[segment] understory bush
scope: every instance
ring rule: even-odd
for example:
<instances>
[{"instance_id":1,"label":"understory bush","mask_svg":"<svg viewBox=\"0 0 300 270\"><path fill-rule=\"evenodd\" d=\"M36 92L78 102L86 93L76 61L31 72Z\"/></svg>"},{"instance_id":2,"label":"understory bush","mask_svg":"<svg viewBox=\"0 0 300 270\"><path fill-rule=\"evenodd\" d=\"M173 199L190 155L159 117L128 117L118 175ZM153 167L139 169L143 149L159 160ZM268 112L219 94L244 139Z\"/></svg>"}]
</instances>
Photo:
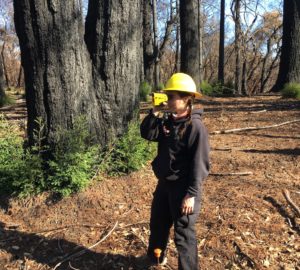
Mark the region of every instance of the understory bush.
<instances>
[{"instance_id":1,"label":"understory bush","mask_svg":"<svg viewBox=\"0 0 300 270\"><path fill-rule=\"evenodd\" d=\"M4 96L0 97L0 107L7 105L9 105L15 103L15 100L8 95L6 93Z\"/></svg>"},{"instance_id":2,"label":"understory bush","mask_svg":"<svg viewBox=\"0 0 300 270\"><path fill-rule=\"evenodd\" d=\"M156 150L156 144L145 140L141 138L140 134L139 123L137 122L133 122L129 124L128 131L102 154L102 161L100 170L104 172L109 175L116 176L121 175L128 174L139 169L144 166L146 162L153 158Z\"/></svg>"},{"instance_id":3,"label":"understory bush","mask_svg":"<svg viewBox=\"0 0 300 270\"><path fill-rule=\"evenodd\" d=\"M62 130L57 133L57 145L52 149L41 144L44 138L42 137L44 125L38 120L39 129L35 133L35 137L36 145L25 148L23 139L18 132L18 128L5 120L2 115L0 118L0 193L16 195L23 197L45 191L53 192L62 196L67 196L84 188L89 184L96 173L105 173L111 175L123 175L139 169L154 155L155 149L154 144L146 141L141 138L139 132L139 125L136 121L129 125L128 131L111 146L101 150L98 145L93 145L91 142L86 122L82 117L75 121L73 129L69 130Z\"/></svg>"},{"instance_id":4,"label":"understory bush","mask_svg":"<svg viewBox=\"0 0 300 270\"><path fill-rule=\"evenodd\" d=\"M139 96L140 94L140 100L143 101L147 101L148 97L152 90L152 88L150 84L148 82L144 81L144 83L143 81L140 87Z\"/></svg>"},{"instance_id":5,"label":"understory bush","mask_svg":"<svg viewBox=\"0 0 300 270\"><path fill-rule=\"evenodd\" d=\"M300 99L300 84L298 83L290 83L285 85L282 91L282 96L285 98L293 98Z\"/></svg>"},{"instance_id":6,"label":"understory bush","mask_svg":"<svg viewBox=\"0 0 300 270\"><path fill-rule=\"evenodd\" d=\"M202 81L200 85L201 93L207 96L216 96L214 97L223 96L232 96L233 94L233 86L229 83L227 83L223 85L219 82L218 82L211 84L206 81Z\"/></svg>"}]
</instances>

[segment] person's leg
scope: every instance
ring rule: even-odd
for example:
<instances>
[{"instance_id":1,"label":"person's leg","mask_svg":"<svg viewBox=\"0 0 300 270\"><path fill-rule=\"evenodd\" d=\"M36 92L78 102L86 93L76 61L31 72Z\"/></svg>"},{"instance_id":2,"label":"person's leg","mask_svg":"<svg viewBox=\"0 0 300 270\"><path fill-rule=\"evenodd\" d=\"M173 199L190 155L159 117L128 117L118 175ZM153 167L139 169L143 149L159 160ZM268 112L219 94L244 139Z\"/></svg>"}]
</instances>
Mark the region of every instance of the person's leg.
<instances>
[{"instance_id":1,"label":"person's leg","mask_svg":"<svg viewBox=\"0 0 300 270\"><path fill-rule=\"evenodd\" d=\"M147 254L151 260L157 261L154 255L154 249L158 248L162 250L160 261L161 263L166 254L166 250L169 237L170 229L172 225L172 218L169 205L168 195L163 185L159 184L158 185L154 193L151 210L150 227L150 233L148 250Z\"/></svg>"},{"instance_id":2,"label":"person's leg","mask_svg":"<svg viewBox=\"0 0 300 270\"><path fill-rule=\"evenodd\" d=\"M195 205L193 214L189 215L181 215L181 205L184 195L181 190L177 190L170 195L170 203L172 206L172 213L174 224L175 243L177 248L178 254L178 270L199 270L198 262L198 258L197 241L195 229L195 224L200 211L200 202L199 198L195 198Z\"/></svg>"}]
</instances>

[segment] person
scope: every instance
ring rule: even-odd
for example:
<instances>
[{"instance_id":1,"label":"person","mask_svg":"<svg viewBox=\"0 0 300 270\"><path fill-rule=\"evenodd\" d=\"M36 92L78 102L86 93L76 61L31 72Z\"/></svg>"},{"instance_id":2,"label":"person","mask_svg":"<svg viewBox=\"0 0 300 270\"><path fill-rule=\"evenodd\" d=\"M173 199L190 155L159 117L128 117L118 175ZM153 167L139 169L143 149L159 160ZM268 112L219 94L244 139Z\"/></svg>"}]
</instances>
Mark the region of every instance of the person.
<instances>
[{"instance_id":1,"label":"person","mask_svg":"<svg viewBox=\"0 0 300 270\"><path fill-rule=\"evenodd\" d=\"M154 194L151 208L150 229L150 234L147 254L144 258L144 270L145 268L158 263L164 265L167 261L167 256L166 251L171 227L174 225L175 244L178 252L178 268L181 270L194 270L198 269L198 259L197 242L195 228L195 223L200 212L201 184L208 175L209 171L209 151L208 132L201 120L203 109L193 110L193 100L202 96L196 90L196 86L193 80L189 75L182 73L175 73L169 79L163 92L168 95L167 107L170 113L165 113L164 117L159 117L161 107L154 107L144 119L141 124L140 128L141 136L146 140L158 142L158 149L156 158L152 161L152 168L158 180ZM155 250L161 250L159 260L155 256Z\"/></svg>"}]
</instances>

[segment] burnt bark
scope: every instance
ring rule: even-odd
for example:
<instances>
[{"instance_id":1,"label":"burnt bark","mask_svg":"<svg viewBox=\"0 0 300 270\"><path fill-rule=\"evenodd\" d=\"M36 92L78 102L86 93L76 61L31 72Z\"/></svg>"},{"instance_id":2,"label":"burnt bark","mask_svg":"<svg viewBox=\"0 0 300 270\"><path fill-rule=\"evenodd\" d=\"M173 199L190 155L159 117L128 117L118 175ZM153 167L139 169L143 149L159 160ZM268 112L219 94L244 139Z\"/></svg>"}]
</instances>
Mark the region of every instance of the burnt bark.
<instances>
[{"instance_id":1,"label":"burnt bark","mask_svg":"<svg viewBox=\"0 0 300 270\"><path fill-rule=\"evenodd\" d=\"M138 99L138 90L141 74L140 70L141 62L141 46L140 42L141 26L139 13L140 9L139 1L135 1L129 5L126 1L90 1L86 24L86 32L85 37L80 1L74 0L64 1L50 0L46 1L28 0L14 0L15 20L16 31L20 41L22 65L24 69L28 115L28 134L30 143L34 143L33 131L36 127L35 120L40 116L45 124L46 143L55 144L57 132L60 128L71 129L77 116L84 115L89 125L90 132L99 143L103 145L112 140L114 136L122 133L126 127L127 122L133 117L133 112L137 105Z\"/></svg>"},{"instance_id":2,"label":"burnt bark","mask_svg":"<svg viewBox=\"0 0 300 270\"><path fill-rule=\"evenodd\" d=\"M148 83L152 83L154 80L154 53L153 42L152 13L151 0L143 0L143 49L144 71L144 78Z\"/></svg>"},{"instance_id":3,"label":"burnt bark","mask_svg":"<svg viewBox=\"0 0 300 270\"><path fill-rule=\"evenodd\" d=\"M284 85L287 83L295 82L300 83L300 0L284 0L283 17L283 29L282 44L280 60L279 72L277 80L275 84L272 89L272 91L277 92L283 89Z\"/></svg>"},{"instance_id":4,"label":"burnt bark","mask_svg":"<svg viewBox=\"0 0 300 270\"><path fill-rule=\"evenodd\" d=\"M200 48L198 18L198 14L199 10L197 1L191 0L180 0L180 26L181 48L181 71L186 73L193 77L197 86L199 86L200 80L200 69L199 56Z\"/></svg>"},{"instance_id":5,"label":"burnt bark","mask_svg":"<svg viewBox=\"0 0 300 270\"><path fill-rule=\"evenodd\" d=\"M241 62L241 28L240 11L241 1L239 0L235 0L234 16L235 26L235 89L238 95L242 94L242 76L241 69L242 71Z\"/></svg>"}]
</instances>

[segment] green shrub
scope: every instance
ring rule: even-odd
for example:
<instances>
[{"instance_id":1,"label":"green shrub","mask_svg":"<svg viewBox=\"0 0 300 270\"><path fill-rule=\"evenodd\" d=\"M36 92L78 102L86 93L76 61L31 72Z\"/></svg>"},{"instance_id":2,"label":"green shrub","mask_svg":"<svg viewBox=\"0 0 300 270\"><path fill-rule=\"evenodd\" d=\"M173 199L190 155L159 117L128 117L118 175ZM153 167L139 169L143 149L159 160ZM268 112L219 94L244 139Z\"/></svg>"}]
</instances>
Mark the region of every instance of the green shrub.
<instances>
[{"instance_id":1,"label":"green shrub","mask_svg":"<svg viewBox=\"0 0 300 270\"><path fill-rule=\"evenodd\" d=\"M136 121L129 124L128 131L119 139L115 143L115 144L108 149L103 153L102 160L101 170L109 175L115 176L127 174L131 172L136 171L142 167L146 162L153 158L156 148L156 144L147 141L141 138L140 133L139 125Z\"/></svg>"},{"instance_id":2,"label":"green shrub","mask_svg":"<svg viewBox=\"0 0 300 270\"><path fill-rule=\"evenodd\" d=\"M18 134L15 126L12 125L1 116L0 121L0 193L5 194L17 194L20 196L26 196L33 193L42 191L45 186L42 160L39 155L33 153L33 151L29 149L24 150L23 147L24 141Z\"/></svg>"},{"instance_id":3,"label":"green shrub","mask_svg":"<svg viewBox=\"0 0 300 270\"><path fill-rule=\"evenodd\" d=\"M160 91L164 89L165 88L164 84L160 82L160 84L159 82L156 90L156 91Z\"/></svg>"},{"instance_id":4,"label":"green shrub","mask_svg":"<svg viewBox=\"0 0 300 270\"><path fill-rule=\"evenodd\" d=\"M8 95L6 94L2 97L0 97L0 107L7 105L14 104L15 102L15 100Z\"/></svg>"},{"instance_id":5,"label":"green shrub","mask_svg":"<svg viewBox=\"0 0 300 270\"><path fill-rule=\"evenodd\" d=\"M142 101L147 101L149 93L150 94L152 90L152 89L151 85L145 81L143 82L142 83L140 87L140 91L139 93L141 102Z\"/></svg>"},{"instance_id":6,"label":"green shrub","mask_svg":"<svg viewBox=\"0 0 300 270\"><path fill-rule=\"evenodd\" d=\"M213 89L212 85L211 85L206 81L205 80L201 82L200 87L202 94L207 96L211 96L213 93Z\"/></svg>"},{"instance_id":7,"label":"green shrub","mask_svg":"<svg viewBox=\"0 0 300 270\"><path fill-rule=\"evenodd\" d=\"M298 83L288 83L290 84L285 84L283 89L282 92L282 96L285 98L293 98L300 99L300 84Z\"/></svg>"},{"instance_id":8,"label":"green shrub","mask_svg":"<svg viewBox=\"0 0 300 270\"><path fill-rule=\"evenodd\" d=\"M48 189L57 193L63 196L67 196L84 188L88 185L92 176L95 172L97 163L99 162L99 147L91 144L86 120L82 116L75 121L73 129L69 130L62 130L58 132L57 142L55 148L51 151L53 156L47 163L48 167L48 176L47 181Z\"/></svg>"}]
</instances>

